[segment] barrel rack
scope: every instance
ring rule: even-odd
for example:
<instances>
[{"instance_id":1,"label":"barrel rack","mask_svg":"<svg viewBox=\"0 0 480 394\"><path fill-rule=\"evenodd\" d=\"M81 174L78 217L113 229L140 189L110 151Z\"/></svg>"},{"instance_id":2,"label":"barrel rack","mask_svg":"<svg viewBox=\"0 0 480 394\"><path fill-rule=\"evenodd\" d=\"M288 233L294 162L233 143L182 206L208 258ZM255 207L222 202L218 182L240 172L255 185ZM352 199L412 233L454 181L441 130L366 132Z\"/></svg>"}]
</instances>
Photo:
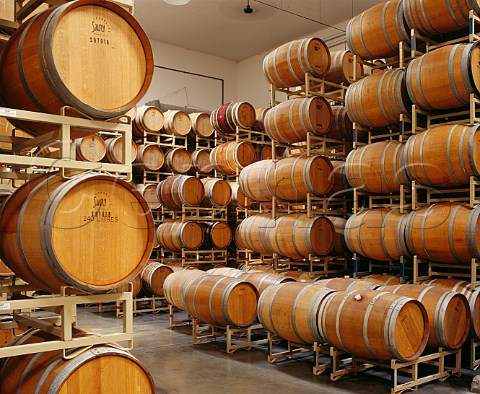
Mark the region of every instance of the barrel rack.
<instances>
[{"instance_id":1,"label":"barrel rack","mask_svg":"<svg viewBox=\"0 0 480 394\"><path fill-rule=\"evenodd\" d=\"M157 314L155 313L170 311L166 301L165 297L153 296L151 297L136 297L132 299L133 304L132 311L133 316L134 316L140 313L150 313ZM114 307L113 307L117 318L124 316L125 312L121 301L116 301ZM102 302L98 303L98 312L101 313L112 310L112 308Z\"/></svg>"},{"instance_id":2,"label":"barrel rack","mask_svg":"<svg viewBox=\"0 0 480 394\"><path fill-rule=\"evenodd\" d=\"M0 323L0 328L16 330L19 325L41 329L58 338L57 340L45 342L18 345L0 348L0 358L57 350L63 350L63 358L67 357L66 350L74 348L89 348L94 345L127 342L126 350L133 348L133 326L132 311L133 305L131 292L110 294L84 295L68 295L70 288L64 286L60 294L54 295L28 297L24 299L10 299L0 302L0 315L12 315L12 321L7 323ZM123 332L90 335L83 337L73 337L72 328L76 325L77 315L77 305L97 303L100 302L115 302L122 303L125 311L123 318ZM24 292L33 288L28 285L0 286L0 294Z\"/></svg>"}]
</instances>

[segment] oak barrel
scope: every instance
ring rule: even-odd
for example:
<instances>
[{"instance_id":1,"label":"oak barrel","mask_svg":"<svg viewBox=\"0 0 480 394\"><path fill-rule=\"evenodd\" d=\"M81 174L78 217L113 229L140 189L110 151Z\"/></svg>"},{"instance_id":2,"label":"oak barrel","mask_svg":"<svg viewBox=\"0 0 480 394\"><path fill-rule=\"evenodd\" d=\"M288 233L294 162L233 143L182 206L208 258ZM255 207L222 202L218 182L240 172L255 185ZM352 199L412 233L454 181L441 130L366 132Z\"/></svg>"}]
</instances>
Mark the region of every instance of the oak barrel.
<instances>
[{"instance_id":1,"label":"oak barrel","mask_svg":"<svg viewBox=\"0 0 480 394\"><path fill-rule=\"evenodd\" d=\"M138 274L145 264L152 251L153 243L153 219L147 204L134 186L116 177L104 175L85 174L64 180L58 175L42 176L22 186L6 201L0 216L0 256L15 273L28 283L48 292L59 292L62 286L73 286L86 291L103 291L111 289L129 281Z\"/></svg>"},{"instance_id":2,"label":"oak barrel","mask_svg":"<svg viewBox=\"0 0 480 394\"><path fill-rule=\"evenodd\" d=\"M162 181L157 186L157 195L160 202L166 207L173 210L181 210L183 205L188 206L195 206L200 204L205 193L203 183L196 177L184 175L173 175Z\"/></svg>"},{"instance_id":3,"label":"oak barrel","mask_svg":"<svg viewBox=\"0 0 480 394\"><path fill-rule=\"evenodd\" d=\"M339 84L349 85L356 80L360 79L364 76L363 66L358 60L355 64L354 55L351 51L346 50L344 51L339 51L331 52L331 65L327 73L322 76L327 81ZM324 86L329 90L335 89L327 85ZM356 78L354 80L354 73Z\"/></svg>"},{"instance_id":4,"label":"oak barrel","mask_svg":"<svg viewBox=\"0 0 480 394\"><path fill-rule=\"evenodd\" d=\"M107 139L105 142L106 146L106 153L105 157L103 161L105 161L116 164L123 164L123 142L124 142L122 137L115 137ZM131 140L131 152L130 159L126 161L126 164L130 164L136 159L137 155L137 145Z\"/></svg>"},{"instance_id":5,"label":"oak barrel","mask_svg":"<svg viewBox=\"0 0 480 394\"><path fill-rule=\"evenodd\" d=\"M134 17L121 7L111 2L82 0L68 3L54 8L50 8L26 21L15 33L4 49L0 63L0 85L4 102L8 107L59 115L65 105L71 106L91 117L98 119L108 119L124 114L144 96L151 82L154 67L152 50L148 38ZM40 134L55 130L59 127L54 124L13 121L19 127L34 134Z\"/></svg>"},{"instance_id":6,"label":"oak barrel","mask_svg":"<svg viewBox=\"0 0 480 394\"><path fill-rule=\"evenodd\" d=\"M97 345L73 357L74 352L81 349L76 348L65 351L70 358L64 358L61 350L34 353L25 355L6 358L0 363L0 393L17 393L21 394L40 393L58 394L65 393L137 394L154 394L156 390L154 382L147 369L131 354L117 347L101 345ZM39 344L43 342L47 345L52 341L59 340L55 336L39 330L31 330L10 342L9 346ZM76 334L75 337L89 334Z\"/></svg>"},{"instance_id":7,"label":"oak barrel","mask_svg":"<svg viewBox=\"0 0 480 394\"><path fill-rule=\"evenodd\" d=\"M220 267L222 268L214 268L207 271L206 272L207 274L212 275L221 275L236 278L240 278L246 275L246 272L238 269L236 268L224 267Z\"/></svg>"},{"instance_id":8,"label":"oak barrel","mask_svg":"<svg viewBox=\"0 0 480 394\"><path fill-rule=\"evenodd\" d=\"M248 165L253 163L256 158L256 154L255 149L251 143L244 141L242 142L230 141L217 146L210 152L210 160L215 170L224 174L235 174L237 170L241 170Z\"/></svg>"},{"instance_id":9,"label":"oak barrel","mask_svg":"<svg viewBox=\"0 0 480 394\"><path fill-rule=\"evenodd\" d=\"M305 74L308 73L317 78L329 70L331 63L330 53L328 47L320 38L313 37L293 41L282 45L271 52L263 59L263 72L268 82L279 88L299 86L305 84Z\"/></svg>"},{"instance_id":10,"label":"oak barrel","mask_svg":"<svg viewBox=\"0 0 480 394\"><path fill-rule=\"evenodd\" d=\"M471 175L480 178L480 160L477 153L480 149L479 144L480 137L479 126L447 125L441 125L411 136L407 141L401 157L401 165L405 168L409 178L422 185L442 187L452 187L469 184Z\"/></svg>"},{"instance_id":11,"label":"oak barrel","mask_svg":"<svg viewBox=\"0 0 480 394\"><path fill-rule=\"evenodd\" d=\"M144 136L144 132L153 133L159 133L162 129L164 125L164 115L162 111L158 108L154 106L148 106L144 105L136 109L136 114L133 119L132 126L132 132L137 136L143 138Z\"/></svg>"},{"instance_id":12,"label":"oak barrel","mask_svg":"<svg viewBox=\"0 0 480 394\"><path fill-rule=\"evenodd\" d=\"M169 110L164 113L165 122L164 123L164 130L166 134L168 134L182 137L186 137L190 133L192 126L190 118L188 114L182 111L178 110Z\"/></svg>"},{"instance_id":13,"label":"oak barrel","mask_svg":"<svg viewBox=\"0 0 480 394\"><path fill-rule=\"evenodd\" d=\"M216 222L202 222L202 226L204 229L205 238L204 245L206 249L226 249L230 244L232 240L233 236L232 230L230 226L225 222L220 221Z\"/></svg>"},{"instance_id":14,"label":"oak barrel","mask_svg":"<svg viewBox=\"0 0 480 394\"><path fill-rule=\"evenodd\" d=\"M0 278L8 278L14 275L13 270L12 272L8 266L6 266L0 259Z\"/></svg>"},{"instance_id":15,"label":"oak barrel","mask_svg":"<svg viewBox=\"0 0 480 394\"><path fill-rule=\"evenodd\" d=\"M258 318L263 327L274 334L295 343L311 344L323 341L318 329L318 314L320 306L329 294L333 293L333 290L321 288L310 284L291 282L289 283L277 284L266 288L259 298L258 305Z\"/></svg>"},{"instance_id":16,"label":"oak barrel","mask_svg":"<svg viewBox=\"0 0 480 394\"><path fill-rule=\"evenodd\" d=\"M408 179L405 172L405 168L402 167L401 156L405 145L397 141L392 141L383 141L370 144L354 150L347 157L345 167L345 173L348 181L351 186L367 192L384 194L393 193L399 193L402 184L407 185Z\"/></svg>"},{"instance_id":17,"label":"oak barrel","mask_svg":"<svg viewBox=\"0 0 480 394\"><path fill-rule=\"evenodd\" d=\"M165 280L168 276L174 272L172 268L167 265L152 261L147 264L143 270L141 274L141 278L142 286L145 292L149 295L160 296L160 297L164 296L164 292L163 287Z\"/></svg>"},{"instance_id":18,"label":"oak barrel","mask_svg":"<svg viewBox=\"0 0 480 394\"><path fill-rule=\"evenodd\" d=\"M444 46L412 60L408 65L406 72L406 87L411 100L419 107L426 110L439 109L451 109L469 105L471 93L479 94L480 78L479 71L480 49L478 42L470 44L460 44Z\"/></svg>"},{"instance_id":19,"label":"oak barrel","mask_svg":"<svg viewBox=\"0 0 480 394\"><path fill-rule=\"evenodd\" d=\"M290 282L294 282L297 281L293 278L279 274L270 272L249 272L239 278L240 279L250 283L254 285L260 295L269 287L278 284Z\"/></svg>"},{"instance_id":20,"label":"oak barrel","mask_svg":"<svg viewBox=\"0 0 480 394\"><path fill-rule=\"evenodd\" d=\"M470 333L473 338L480 339L480 288L473 288L470 282L454 279L434 279L423 282L423 285L434 286L462 294L466 297L470 307L471 319Z\"/></svg>"},{"instance_id":21,"label":"oak barrel","mask_svg":"<svg viewBox=\"0 0 480 394\"><path fill-rule=\"evenodd\" d=\"M222 179L216 178L202 178L201 181L203 183L205 192L202 202L202 205L209 207L223 208L227 206L230 202L232 197L232 193L230 185L227 181Z\"/></svg>"},{"instance_id":22,"label":"oak barrel","mask_svg":"<svg viewBox=\"0 0 480 394\"><path fill-rule=\"evenodd\" d=\"M258 293L254 286L249 283L241 281L237 279L224 276L210 275L203 275L191 281L185 289L184 298L185 309L189 314L203 322L217 326L224 327L231 325L237 327L242 327L251 325L255 320L257 316L257 307Z\"/></svg>"},{"instance_id":23,"label":"oak barrel","mask_svg":"<svg viewBox=\"0 0 480 394\"><path fill-rule=\"evenodd\" d=\"M440 33L447 33L456 31L469 26L469 10L473 8L478 16L480 13L480 6L477 0L460 2L453 0L431 0L427 1L417 0L403 0L402 4L404 16L409 27L414 29L422 35L434 35Z\"/></svg>"},{"instance_id":24,"label":"oak barrel","mask_svg":"<svg viewBox=\"0 0 480 394\"><path fill-rule=\"evenodd\" d=\"M250 129L255 124L256 116L255 109L249 102L229 102L231 103L226 103L219 107L210 114L210 122L214 129L223 134L235 134L237 130L237 127L241 129Z\"/></svg>"},{"instance_id":25,"label":"oak barrel","mask_svg":"<svg viewBox=\"0 0 480 394\"><path fill-rule=\"evenodd\" d=\"M205 275L205 272L200 270L190 269L175 270L174 267L174 272L166 277L164 284L164 293L165 297L170 304L181 310L185 310L184 297L185 291L190 282L197 278Z\"/></svg>"},{"instance_id":26,"label":"oak barrel","mask_svg":"<svg viewBox=\"0 0 480 394\"><path fill-rule=\"evenodd\" d=\"M383 127L399 124L401 114L408 114L410 111L411 103L405 83L405 71L401 69L390 70L374 73L358 81L353 83L348 87L345 98L345 105L348 116L352 121L366 127Z\"/></svg>"},{"instance_id":27,"label":"oak barrel","mask_svg":"<svg viewBox=\"0 0 480 394\"><path fill-rule=\"evenodd\" d=\"M210 153L209 149L199 149L191 152L192 166L190 172L200 173L204 174L209 173L213 170L213 166L210 160Z\"/></svg>"},{"instance_id":28,"label":"oak barrel","mask_svg":"<svg viewBox=\"0 0 480 394\"><path fill-rule=\"evenodd\" d=\"M267 214L262 214L252 215L244 219L237 228L235 232L235 243L239 249L249 249L264 254L271 254L272 251L268 243L268 232L275 228L275 220L273 220L271 214Z\"/></svg>"},{"instance_id":29,"label":"oak barrel","mask_svg":"<svg viewBox=\"0 0 480 394\"><path fill-rule=\"evenodd\" d=\"M386 58L398 54L399 50L399 44L401 41L410 42L410 32L406 25L403 13L402 4L402 0L394 0L378 4L368 9L350 20L347 26L346 35L347 44L350 51L364 59L370 60Z\"/></svg>"},{"instance_id":30,"label":"oak barrel","mask_svg":"<svg viewBox=\"0 0 480 394\"><path fill-rule=\"evenodd\" d=\"M400 284L400 277L398 276L394 276L382 274L371 274L361 277L362 281L363 280L383 286L387 286L398 285Z\"/></svg>"},{"instance_id":31,"label":"oak barrel","mask_svg":"<svg viewBox=\"0 0 480 394\"><path fill-rule=\"evenodd\" d=\"M76 146L76 151L77 159L84 161L94 162L98 162L102 160L105 156L107 150L105 141L97 134L92 134L75 140Z\"/></svg>"},{"instance_id":32,"label":"oak barrel","mask_svg":"<svg viewBox=\"0 0 480 394\"><path fill-rule=\"evenodd\" d=\"M346 175L345 166L345 162L337 160L331 160L331 162L333 169L330 176L333 180L333 185L331 191L331 196L337 193L341 195L345 193L350 190L350 186L347 179Z\"/></svg>"},{"instance_id":33,"label":"oak barrel","mask_svg":"<svg viewBox=\"0 0 480 394\"><path fill-rule=\"evenodd\" d=\"M192 166L192 158L190 154L187 149L178 147L168 150L165 155L165 159L163 167L165 171L184 174L190 170Z\"/></svg>"},{"instance_id":34,"label":"oak barrel","mask_svg":"<svg viewBox=\"0 0 480 394\"><path fill-rule=\"evenodd\" d=\"M318 325L321 337L331 345L354 355L371 359L386 360L397 359L403 361L414 360L422 354L427 344L429 333L428 318L426 310L420 302L411 298L390 293L371 290L356 290L349 292L337 292L329 294L320 308L318 316Z\"/></svg>"},{"instance_id":35,"label":"oak barrel","mask_svg":"<svg viewBox=\"0 0 480 394\"><path fill-rule=\"evenodd\" d=\"M346 244L345 237L344 233L347 220L341 217L331 216L326 217L331 221L334 226L335 230L335 236L333 250L334 254L339 255L344 255L348 252L348 248Z\"/></svg>"},{"instance_id":36,"label":"oak barrel","mask_svg":"<svg viewBox=\"0 0 480 394\"><path fill-rule=\"evenodd\" d=\"M340 140L353 141L353 124L348 115L346 109L343 105L336 105L331 107L332 111L332 123L330 128L328 132L328 136L333 139ZM360 140L364 134L361 131L355 130L357 133L357 139Z\"/></svg>"},{"instance_id":37,"label":"oak barrel","mask_svg":"<svg viewBox=\"0 0 480 394\"><path fill-rule=\"evenodd\" d=\"M156 145L150 144L146 145L142 144L143 145L137 145L137 156L135 159L134 169L138 169L144 171L157 171L163 166L165 158L163 151Z\"/></svg>"},{"instance_id":38,"label":"oak barrel","mask_svg":"<svg viewBox=\"0 0 480 394\"><path fill-rule=\"evenodd\" d=\"M405 229L405 238L407 247L413 255L416 255L425 260L449 263L470 263L472 258L480 258L480 252L478 248L480 241L480 221L478 220L480 213L480 207L472 209L467 204L446 202L423 207L408 214Z\"/></svg>"},{"instance_id":39,"label":"oak barrel","mask_svg":"<svg viewBox=\"0 0 480 394\"><path fill-rule=\"evenodd\" d=\"M191 113L187 115L190 117L191 125L191 129L196 136L202 138L207 138L211 137L214 132L214 129L210 121L210 117L207 113L201 112Z\"/></svg>"},{"instance_id":40,"label":"oak barrel","mask_svg":"<svg viewBox=\"0 0 480 394\"><path fill-rule=\"evenodd\" d=\"M393 293L402 296L407 296L415 299L422 303L427 312L429 324L430 333L427 346L433 349L440 347L451 349L455 349L460 348L467 339L470 327L470 312L468 302L464 295L437 287L411 284L406 284L395 286L387 286L378 290Z\"/></svg>"},{"instance_id":41,"label":"oak barrel","mask_svg":"<svg viewBox=\"0 0 480 394\"><path fill-rule=\"evenodd\" d=\"M161 207L161 203L159 199L158 200L157 189L157 185L153 184L139 184L135 186L137 187L136 188L143 197L147 203L151 211L152 210L158 209Z\"/></svg>"},{"instance_id":42,"label":"oak barrel","mask_svg":"<svg viewBox=\"0 0 480 394\"><path fill-rule=\"evenodd\" d=\"M238 182L234 182L230 181L229 183L232 191L232 198L229 207L233 208L237 208L244 209L248 207L250 205L249 200L242 191L240 187L239 186Z\"/></svg>"},{"instance_id":43,"label":"oak barrel","mask_svg":"<svg viewBox=\"0 0 480 394\"><path fill-rule=\"evenodd\" d=\"M323 279L315 281L313 285L328 288L335 291L343 291L366 290L374 290L381 286L377 284L372 283L365 280L350 278L334 278L330 279Z\"/></svg>"},{"instance_id":44,"label":"oak barrel","mask_svg":"<svg viewBox=\"0 0 480 394\"><path fill-rule=\"evenodd\" d=\"M166 221L160 224L157 229L157 239L162 247L170 251L181 252L182 248L190 250L199 249L204 240L204 233L200 224L196 222L192 221L183 222L182 219L175 219L170 221Z\"/></svg>"},{"instance_id":45,"label":"oak barrel","mask_svg":"<svg viewBox=\"0 0 480 394\"><path fill-rule=\"evenodd\" d=\"M270 108L268 107L255 107L256 119L254 124L252 128L257 131L263 131L265 130L264 121L265 116L267 112Z\"/></svg>"},{"instance_id":46,"label":"oak barrel","mask_svg":"<svg viewBox=\"0 0 480 394\"><path fill-rule=\"evenodd\" d=\"M292 143L306 141L309 133L316 135L322 135L326 133L331 126L333 117L331 106L326 99L319 97L313 97L309 98L301 98L291 99L283 102L270 109L266 114L264 120L265 129L269 137L274 140L281 143Z\"/></svg>"},{"instance_id":47,"label":"oak barrel","mask_svg":"<svg viewBox=\"0 0 480 394\"><path fill-rule=\"evenodd\" d=\"M346 244L352 253L357 253L365 257L382 261L398 261L401 256L408 256L410 255L405 243L404 232L408 219L407 214L401 214L399 210L386 208L374 208L356 214L350 217L346 223L344 233Z\"/></svg>"},{"instance_id":48,"label":"oak barrel","mask_svg":"<svg viewBox=\"0 0 480 394\"><path fill-rule=\"evenodd\" d=\"M257 201L271 201L272 196L288 201L306 201L309 193L312 196L320 196L330 191L333 186L333 179L330 175L333 169L329 159L322 156L311 156L302 155L298 156L293 156L276 161L269 160L265 160L254 163L246 167L240 172L239 179L239 184L242 191L247 197Z\"/></svg>"}]
</instances>

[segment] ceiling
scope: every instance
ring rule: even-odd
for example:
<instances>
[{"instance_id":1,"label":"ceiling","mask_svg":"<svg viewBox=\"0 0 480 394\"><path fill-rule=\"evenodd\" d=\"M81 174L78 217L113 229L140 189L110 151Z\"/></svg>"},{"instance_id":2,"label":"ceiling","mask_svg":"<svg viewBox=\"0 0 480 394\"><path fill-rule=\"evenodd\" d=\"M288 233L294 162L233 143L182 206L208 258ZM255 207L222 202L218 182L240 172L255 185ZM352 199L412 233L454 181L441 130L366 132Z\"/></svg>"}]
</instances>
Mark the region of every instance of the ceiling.
<instances>
[{"instance_id":1,"label":"ceiling","mask_svg":"<svg viewBox=\"0 0 480 394\"><path fill-rule=\"evenodd\" d=\"M254 11L250 14L243 13L248 0L192 0L189 4L181 6L170 5L161 0L135 0L135 15L151 39L180 47L214 55L236 61L240 61L278 46L288 41L326 29L319 38L336 43L343 39L342 31L327 27L347 20L366 9L383 1L375 0L250 0L250 4Z\"/></svg>"}]
</instances>

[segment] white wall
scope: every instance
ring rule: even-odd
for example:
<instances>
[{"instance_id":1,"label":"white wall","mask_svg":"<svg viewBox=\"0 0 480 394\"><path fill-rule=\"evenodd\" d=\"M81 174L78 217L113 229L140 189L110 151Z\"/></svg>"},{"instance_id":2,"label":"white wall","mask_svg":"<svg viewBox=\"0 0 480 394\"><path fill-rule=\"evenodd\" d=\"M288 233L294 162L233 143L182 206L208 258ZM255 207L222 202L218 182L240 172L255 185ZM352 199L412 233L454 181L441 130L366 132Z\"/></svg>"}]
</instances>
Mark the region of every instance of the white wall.
<instances>
[{"instance_id":1,"label":"white wall","mask_svg":"<svg viewBox=\"0 0 480 394\"><path fill-rule=\"evenodd\" d=\"M221 81L159 68L156 67L152 84L140 104L154 100L160 100L162 104L169 104L184 107L189 107L207 110L213 110L222 104L221 99ZM154 54L155 65L206 75L224 80L224 102L235 101L238 95L237 88L237 69L238 63L230 60L174 46L157 41L151 40L152 47Z\"/></svg>"},{"instance_id":2,"label":"white wall","mask_svg":"<svg viewBox=\"0 0 480 394\"><path fill-rule=\"evenodd\" d=\"M276 48L271 48L271 49L247 59L244 60L238 63L238 101L247 101L251 103L255 106L264 106L268 108L270 101L269 85L263 74L262 65L264 57L272 50ZM339 32L331 29L326 29L310 35L308 37L317 37L325 39ZM329 48L331 51L336 50L342 50L346 49L345 44L336 45ZM345 30L345 27L348 21L345 21L335 26ZM277 97L283 100L285 97ZM340 40L335 40L333 41L337 42Z\"/></svg>"}]
</instances>

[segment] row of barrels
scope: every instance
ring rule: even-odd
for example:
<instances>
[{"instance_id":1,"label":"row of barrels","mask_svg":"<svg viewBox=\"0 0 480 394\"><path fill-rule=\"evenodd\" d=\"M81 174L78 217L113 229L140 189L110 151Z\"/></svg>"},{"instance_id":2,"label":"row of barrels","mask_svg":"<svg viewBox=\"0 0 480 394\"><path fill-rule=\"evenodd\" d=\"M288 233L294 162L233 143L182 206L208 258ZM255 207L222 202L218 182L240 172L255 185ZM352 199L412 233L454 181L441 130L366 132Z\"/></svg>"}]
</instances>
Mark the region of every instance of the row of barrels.
<instances>
[{"instance_id":1,"label":"row of barrels","mask_svg":"<svg viewBox=\"0 0 480 394\"><path fill-rule=\"evenodd\" d=\"M435 36L439 34L451 33L467 29L469 25L469 12L472 8L478 15L480 8L478 2L460 2L453 0L435 0L431 1L415 0L393 0L377 4L351 19L347 25L346 36L348 48L359 57L370 60L392 57L398 55L400 42L410 43L410 29L415 29L421 36Z\"/></svg>"},{"instance_id":2,"label":"row of barrels","mask_svg":"<svg viewBox=\"0 0 480 394\"><path fill-rule=\"evenodd\" d=\"M477 143L480 134L479 125L472 126L456 124L446 124L434 127L420 133L410 136L405 144L395 141L383 141L367 145L350 152L345 162L344 173L349 184L364 191L374 193L398 193L402 185L410 185L410 181L414 181L418 184L431 187L456 187L469 184L471 176L480 177L480 163L477 154L478 150Z\"/></svg>"},{"instance_id":3,"label":"row of barrels","mask_svg":"<svg viewBox=\"0 0 480 394\"><path fill-rule=\"evenodd\" d=\"M370 209L356 214L350 217L345 225L344 234L346 245L350 251L375 260L386 261L398 261L401 256L410 256L415 255L427 261L450 263L470 263L472 258L480 259L480 234L478 230L480 226L480 207L470 208L469 204L450 202L443 202L422 207L409 213L401 214L398 209L380 208Z\"/></svg>"},{"instance_id":4,"label":"row of barrels","mask_svg":"<svg viewBox=\"0 0 480 394\"><path fill-rule=\"evenodd\" d=\"M410 61L406 69L396 69L375 73L351 84L347 90L345 98L346 110L351 121L366 127L386 127L398 124L400 115L409 113L412 103L421 109L428 111L435 110L447 110L467 106L470 102L470 93L478 94L480 85L475 68L480 48L477 43L465 44L447 45L427 53ZM378 92L371 95L367 92Z\"/></svg>"},{"instance_id":5,"label":"row of barrels","mask_svg":"<svg viewBox=\"0 0 480 394\"><path fill-rule=\"evenodd\" d=\"M426 347L433 349L440 347L452 349L462 346L471 331L475 333L471 317L472 312L465 296L458 292L450 291L439 286L409 285L388 286L372 290L377 285L365 281L342 279L329 280L314 284L285 281L267 286L259 292L258 287L248 281L249 274L233 271L230 276L220 275L221 269L210 274L199 271L184 271L169 275L164 284L165 295L168 301L201 321L218 326L248 326L254 322L257 314L257 303L258 294L258 319L267 330L293 342L311 344L315 342L327 343L353 354L373 359L388 360L394 358L402 360L411 360L420 356ZM352 290L352 282L360 282L357 289ZM269 274L260 274L264 277Z\"/></svg>"}]
</instances>

